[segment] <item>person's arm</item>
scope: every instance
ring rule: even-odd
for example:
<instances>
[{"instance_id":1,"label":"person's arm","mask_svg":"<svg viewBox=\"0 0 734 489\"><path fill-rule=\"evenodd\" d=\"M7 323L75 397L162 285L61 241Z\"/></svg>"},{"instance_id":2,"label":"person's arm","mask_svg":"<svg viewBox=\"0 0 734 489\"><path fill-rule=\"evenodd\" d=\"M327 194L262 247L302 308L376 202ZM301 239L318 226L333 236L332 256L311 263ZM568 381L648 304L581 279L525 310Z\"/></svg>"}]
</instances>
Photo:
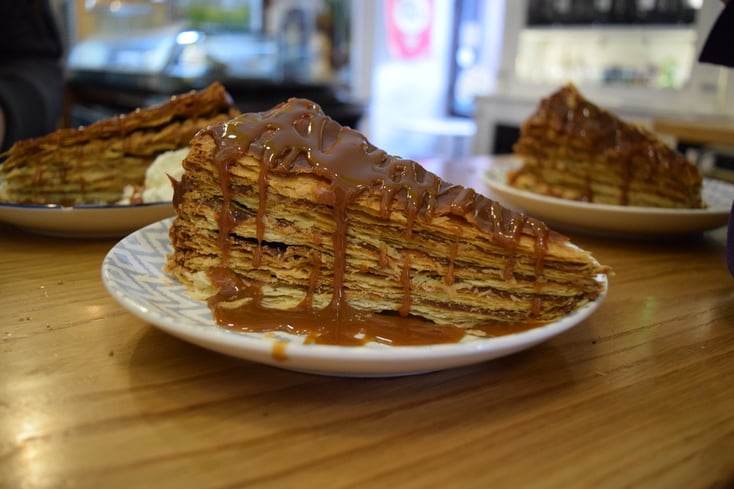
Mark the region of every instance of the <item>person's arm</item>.
<instances>
[{"instance_id":1,"label":"person's arm","mask_svg":"<svg viewBox=\"0 0 734 489\"><path fill-rule=\"evenodd\" d=\"M25 0L21 1L0 1L0 107L3 117L0 127L0 152L6 151L15 141L44 135L56 129L61 115L64 93L64 83L62 66L63 44L48 0Z\"/></svg>"},{"instance_id":2,"label":"person's arm","mask_svg":"<svg viewBox=\"0 0 734 489\"><path fill-rule=\"evenodd\" d=\"M0 106L0 148L2 148L4 142L6 129L5 126L5 116L4 111L2 106Z\"/></svg>"},{"instance_id":3,"label":"person's arm","mask_svg":"<svg viewBox=\"0 0 734 489\"><path fill-rule=\"evenodd\" d=\"M728 0L723 0L724 5L724 9L720 14L709 33L699 57L699 61L727 67L734 68L734 34L734 4Z\"/></svg>"}]
</instances>

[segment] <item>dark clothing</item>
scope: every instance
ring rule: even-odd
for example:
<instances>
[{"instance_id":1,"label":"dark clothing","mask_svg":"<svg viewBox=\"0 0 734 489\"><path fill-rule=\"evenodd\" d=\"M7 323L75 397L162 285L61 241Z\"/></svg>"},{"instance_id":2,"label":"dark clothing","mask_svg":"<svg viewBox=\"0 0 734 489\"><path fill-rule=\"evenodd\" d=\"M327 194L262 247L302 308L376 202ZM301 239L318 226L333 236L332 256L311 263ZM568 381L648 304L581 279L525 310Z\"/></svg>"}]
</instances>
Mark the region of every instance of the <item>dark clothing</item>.
<instances>
[{"instance_id":1,"label":"dark clothing","mask_svg":"<svg viewBox=\"0 0 734 489\"><path fill-rule=\"evenodd\" d=\"M699 57L699 61L727 67L731 68L734 67L734 0L727 3L711 30ZM732 276L734 276L734 203L733 201L730 215L727 233L727 260L728 268Z\"/></svg>"},{"instance_id":2,"label":"dark clothing","mask_svg":"<svg viewBox=\"0 0 734 489\"><path fill-rule=\"evenodd\" d=\"M711 30L699 57L699 61L729 67L734 67L734 1L730 1L724 8Z\"/></svg>"},{"instance_id":3,"label":"dark clothing","mask_svg":"<svg viewBox=\"0 0 734 489\"><path fill-rule=\"evenodd\" d=\"M56 129L62 110L64 91L63 69L61 64L63 45L56 23L47 0L0 0L0 95L0 101L6 117L6 133L1 151L5 151L17 140L45 135Z\"/></svg>"}]
</instances>

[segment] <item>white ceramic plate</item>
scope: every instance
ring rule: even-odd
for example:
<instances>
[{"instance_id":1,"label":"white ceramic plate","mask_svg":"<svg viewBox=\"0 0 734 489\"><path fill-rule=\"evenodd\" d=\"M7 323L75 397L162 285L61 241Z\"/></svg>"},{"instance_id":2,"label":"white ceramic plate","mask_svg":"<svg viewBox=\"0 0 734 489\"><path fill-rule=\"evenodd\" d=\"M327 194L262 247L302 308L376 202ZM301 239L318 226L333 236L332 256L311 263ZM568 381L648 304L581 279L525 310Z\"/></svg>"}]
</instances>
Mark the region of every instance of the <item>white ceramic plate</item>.
<instances>
[{"instance_id":1,"label":"white ceramic plate","mask_svg":"<svg viewBox=\"0 0 734 489\"><path fill-rule=\"evenodd\" d=\"M556 229L635 237L671 236L701 232L727 225L734 196L734 185L714 179L704 179L703 196L709 207L705 209L678 209L656 208L595 204L564 199L537 194L512 187L507 184L507 172L521 164L517 161L498 163L485 173L485 182L504 203L542 220Z\"/></svg>"},{"instance_id":2,"label":"white ceramic plate","mask_svg":"<svg viewBox=\"0 0 734 489\"><path fill-rule=\"evenodd\" d=\"M168 232L172 219L166 219L139 230L123 239L109 251L102 264L102 279L110 294L128 311L168 333L199 346L229 355L286 369L329 375L352 376L397 376L444 369L472 364L511 354L529 348L572 328L596 310L606 295L607 281L602 274L597 279L604 284L604 292L598 300L583 307L559 321L520 333L487 339L479 338L468 338L460 343L428 346L394 347L376 344L355 347L303 344L304 337L282 333L244 333L231 331L217 326L205 302L192 299L186 294L185 287L162 271L167 255L171 250ZM286 359L281 359L283 342L287 342L284 352Z\"/></svg>"},{"instance_id":3,"label":"white ceramic plate","mask_svg":"<svg viewBox=\"0 0 734 489\"><path fill-rule=\"evenodd\" d=\"M40 234L69 237L89 238L122 237L144 226L175 214L174 209L170 202L129 205L111 205L66 207L55 205L24 205L5 203L0 203L0 221L11 224L21 229Z\"/></svg>"}]
</instances>

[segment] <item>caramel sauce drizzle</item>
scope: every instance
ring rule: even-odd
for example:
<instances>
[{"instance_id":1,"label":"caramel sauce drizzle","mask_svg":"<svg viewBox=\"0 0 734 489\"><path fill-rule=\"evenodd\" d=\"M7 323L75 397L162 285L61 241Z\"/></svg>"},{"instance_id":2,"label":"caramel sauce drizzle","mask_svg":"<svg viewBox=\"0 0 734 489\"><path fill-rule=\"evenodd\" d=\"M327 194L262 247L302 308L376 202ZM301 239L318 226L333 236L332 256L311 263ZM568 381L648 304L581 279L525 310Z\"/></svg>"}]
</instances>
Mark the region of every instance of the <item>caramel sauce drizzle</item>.
<instances>
[{"instance_id":1,"label":"caramel sauce drizzle","mask_svg":"<svg viewBox=\"0 0 734 489\"><path fill-rule=\"evenodd\" d=\"M312 308L314 294L320 278L321 272L322 261L319 253L313 250L310 255L313 267L309 277L309 286L306 295L297 308L304 310L308 310Z\"/></svg>"},{"instance_id":2,"label":"caramel sauce drizzle","mask_svg":"<svg viewBox=\"0 0 734 489\"><path fill-rule=\"evenodd\" d=\"M398 311L400 316L405 317L410 314L412 297L411 294L411 279L410 275L411 267L411 258L409 252L404 252L401 275L401 281L403 288L403 302Z\"/></svg>"},{"instance_id":3,"label":"caramel sauce drizzle","mask_svg":"<svg viewBox=\"0 0 734 489\"><path fill-rule=\"evenodd\" d=\"M218 219L220 232L218 243L223 259L222 266L209 271L209 275L220 292L208 300L219 325L245 331L285 331L307 336L307 342L344 345L359 345L372 341L395 345L433 344L459 341L466 333L464 328L448 325L437 325L411 315L411 254L407 252L402 255L401 284L405 294L397 315L375 314L357 310L350 306L345 295L344 286L349 206L365 192L378 192L381 196L380 215L387 220L396 201L406 210L407 222L405 236L410 239L417 221L429 222L437 215L459 216L474 223L493 239L511 248L517 245L523 233L536 237L536 272L542 274L545 247L550 235L548 229L541 222L512 211L470 189L447 183L415 162L390 155L370 144L359 132L342 126L325 115L317 105L305 99L291 99L265 112L244 114L225 123L203 129L200 134L209 134L218 146L214 158L218 171L223 199ZM313 297L320 275L321 259L315 251L311 256L313 266L306 295L297 308L287 311L268 310L261 305L262 290L259 284L246 285L228 268L231 234L237 223L237 210L233 204L230 169L242 155L249 155L261 161L256 222L257 249L253 259L253 267L261 266L267 202L267 185L270 174L310 173L329 181L329 191L319 197L332 208L336 229L332 236L334 254L332 296L329 305L318 311L313 306ZM458 232L452 247L445 283L449 285L454 283L454 265L460 236ZM243 306L228 308L224 302L249 298ZM505 328L514 332L535 326L529 322ZM379 262L384 268L388 263L387 252L381 248ZM478 328L492 331L494 324ZM515 266L512 258L507 267Z\"/></svg>"},{"instance_id":4,"label":"caramel sauce drizzle","mask_svg":"<svg viewBox=\"0 0 734 489\"><path fill-rule=\"evenodd\" d=\"M447 272L444 277L444 284L450 286L454 284L455 280L455 264L456 258L458 254L458 246L459 248L458 235L456 239L451 245L450 250L449 261L447 269Z\"/></svg>"}]
</instances>

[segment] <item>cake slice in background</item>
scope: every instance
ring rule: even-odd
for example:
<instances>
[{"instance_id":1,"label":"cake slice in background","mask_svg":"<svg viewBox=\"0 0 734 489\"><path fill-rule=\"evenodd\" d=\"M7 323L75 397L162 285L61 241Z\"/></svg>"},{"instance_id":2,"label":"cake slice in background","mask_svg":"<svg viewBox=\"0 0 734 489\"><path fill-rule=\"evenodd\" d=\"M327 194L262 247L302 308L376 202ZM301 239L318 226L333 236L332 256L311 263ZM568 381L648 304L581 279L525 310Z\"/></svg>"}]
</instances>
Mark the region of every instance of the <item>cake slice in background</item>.
<instances>
[{"instance_id":1,"label":"cake slice in background","mask_svg":"<svg viewBox=\"0 0 734 489\"><path fill-rule=\"evenodd\" d=\"M627 122L583 97L574 85L568 84L541 101L534 114L523 123L519 140L514 147L514 152L522 161L522 167L508 175L508 185L540 194L575 200L616 205L673 208L705 208L702 198L702 177L699 169L679 152L664 143L650 131Z\"/></svg>"},{"instance_id":2,"label":"cake slice in background","mask_svg":"<svg viewBox=\"0 0 734 489\"><path fill-rule=\"evenodd\" d=\"M91 204L112 204L121 200L126 186L141 187L144 182L146 171L157 156L168 151L185 148L198 130L211 124L230 119L238 114L230 96L221 84L214 83L204 89L174 96L164 103L93 123L79 128L64 128L42 137L17 142L7 151L7 158L1 168L3 182L0 198L8 202L23 204L53 204L68 205Z\"/></svg>"}]
</instances>

